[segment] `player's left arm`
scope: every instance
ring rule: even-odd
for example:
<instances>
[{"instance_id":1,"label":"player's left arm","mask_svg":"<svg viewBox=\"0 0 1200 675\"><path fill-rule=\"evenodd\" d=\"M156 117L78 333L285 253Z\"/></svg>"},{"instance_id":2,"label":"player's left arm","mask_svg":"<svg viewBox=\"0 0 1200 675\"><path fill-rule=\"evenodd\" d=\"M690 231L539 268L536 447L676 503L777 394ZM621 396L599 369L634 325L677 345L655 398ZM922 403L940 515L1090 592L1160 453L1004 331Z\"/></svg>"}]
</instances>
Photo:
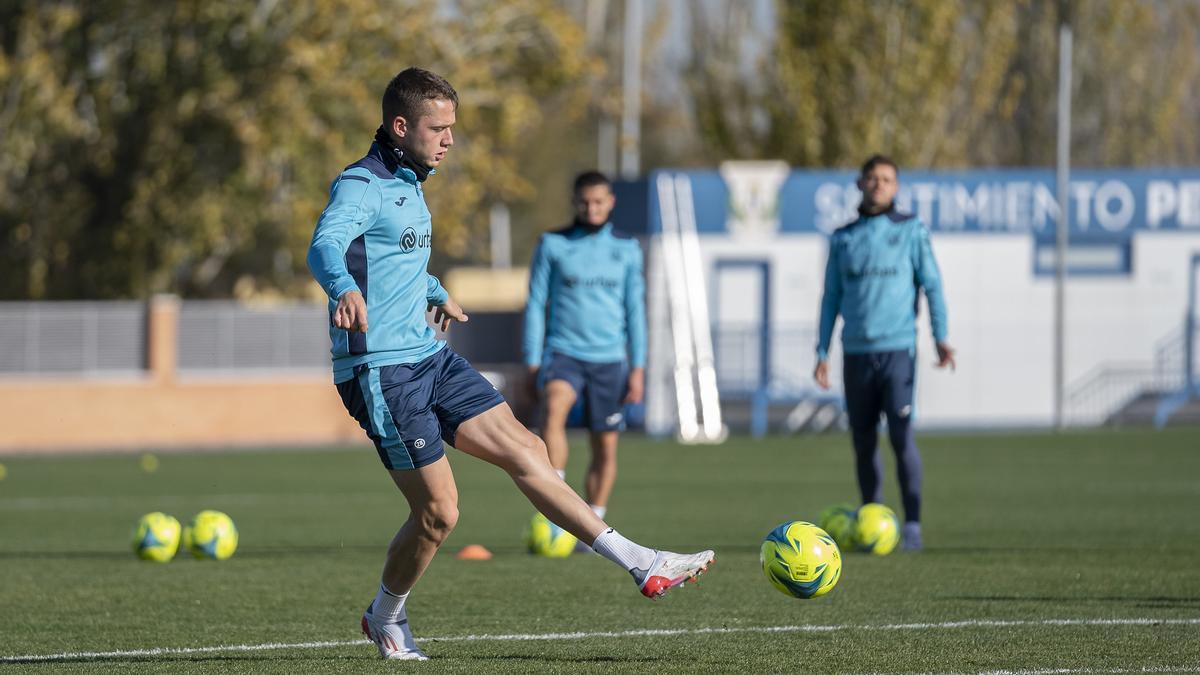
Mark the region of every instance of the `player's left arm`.
<instances>
[{"instance_id":1,"label":"player's left arm","mask_svg":"<svg viewBox=\"0 0 1200 675\"><path fill-rule=\"evenodd\" d=\"M928 303L932 330L938 357L937 367L950 367L953 371L956 365L955 358L955 351L947 341L947 312L944 297L942 279L932 248L929 230L919 223L914 235L913 254L914 282L923 289Z\"/></svg>"},{"instance_id":2,"label":"player's left arm","mask_svg":"<svg viewBox=\"0 0 1200 675\"><path fill-rule=\"evenodd\" d=\"M647 326L645 306L645 284L643 272L643 255L640 245L633 239L630 259L626 267L624 307L626 316L627 340L631 367L627 384L626 403L640 403L644 393L644 372L647 355Z\"/></svg>"},{"instance_id":3,"label":"player's left arm","mask_svg":"<svg viewBox=\"0 0 1200 675\"><path fill-rule=\"evenodd\" d=\"M464 323L470 320L468 316L457 303L449 295L436 276L427 273L427 311L435 310L434 323L439 326L441 331L447 331L452 320Z\"/></svg>"}]
</instances>

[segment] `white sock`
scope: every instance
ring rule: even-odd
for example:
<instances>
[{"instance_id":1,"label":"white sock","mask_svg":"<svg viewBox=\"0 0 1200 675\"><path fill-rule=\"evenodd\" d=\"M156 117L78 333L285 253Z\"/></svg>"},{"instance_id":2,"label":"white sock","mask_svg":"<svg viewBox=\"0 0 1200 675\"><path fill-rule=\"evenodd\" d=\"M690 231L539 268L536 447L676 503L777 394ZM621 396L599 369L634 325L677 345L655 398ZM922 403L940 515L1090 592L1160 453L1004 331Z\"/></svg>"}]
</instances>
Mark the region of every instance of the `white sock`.
<instances>
[{"instance_id":1,"label":"white sock","mask_svg":"<svg viewBox=\"0 0 1200 675\"><path fill-rule=\"evenodd\" d=\"M605 515L607 510L606 506L602 506L591 504L588 505L598 518L603 519Z\"/></svg>"},{"instance_id":2,"label":"white sock","mask_svg":"<svg viewBox=\"0 0 1200 675\"><path fill-rule=\"evenodd\" d=\"M409 593L398 595L392 593L382 583L372 606L371 614L377 619L384 623L397 623L404 615L404 606Z\"/></svg>"},{"instance_id":3,"label":"white sock","mask_svg":"<svg viewBox=\"0 0 1200 675\"><path fill-rule=\"evenodd\" d=\"M561 479L565 481L566 475L566 470L564 469L556 469L556 472L560 478Z\"/></svg>"},{"instance_id":4,"label":"white sock","mask_svg":"<svg viewBox=\"0 0 1200 675\"><path fill-rule=\"evenodd\" d=\"M593 550L597 553L619 565L632 574L635 580L641 583L653 562L656 555L656 551L640 545L622 536L614 528L609 528L600 534L592 544Z\"/></svg>"}]
</instances>

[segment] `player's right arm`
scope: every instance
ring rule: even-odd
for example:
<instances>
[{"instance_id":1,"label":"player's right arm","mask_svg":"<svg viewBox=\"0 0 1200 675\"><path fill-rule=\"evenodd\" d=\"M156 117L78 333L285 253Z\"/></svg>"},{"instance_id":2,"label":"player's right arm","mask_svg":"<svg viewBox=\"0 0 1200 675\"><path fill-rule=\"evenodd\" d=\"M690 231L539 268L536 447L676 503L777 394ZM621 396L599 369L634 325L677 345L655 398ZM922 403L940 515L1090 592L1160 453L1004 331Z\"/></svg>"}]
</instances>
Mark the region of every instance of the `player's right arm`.
<instances>
[{"instance_id":1,"label":"player's right arm","mask_svg":"<svg viewBox=\"0 0 1200 675\"><path fill-rule=\"evenodd\" d=\"M336 328L365 332L368 327L366 302L359 287L346 265L346 253L353 241L369 229L378 215L382 191L370 178L357 174L342 174L332 186L329 201L317 222L307 257L309 269L326 294L337 304L331 319Z\"/></svg>"},{"instance_id":2,"label":"player's right arm","mask_svg":"<svg viewBox=\"0 0 1200 675\"><path fill-rule=\"evenodd\" d=\"M525 311L523 341L522 345L524 360L529 372L530 388L532 392L536 390L535 382L542 358L544 345L546 306L548 298L550 274L550 261L547 239L543 234L534 253L530 266L530 274L527 303Z\"/></svg>"},{"instance_id":3,"label":"player's right arm","mask_svg":"<svg viewBox=\"0 0 1200 675\"><path fill-rule=\"evenodd\" d=\"M817 362L814 372L814 378L822 389L830 388L828 374L828 355L834 327L839 312L842 296L842 288L840 271L838 267L835 237L830 237L825 275L824 288L820 311L817 350Z\"/></svg>"},{"instance_id":4,"label":"player's right arm","mask_svg":"<svg viewBox=\"0 0 1200 675\"><path fill-rule=\"evenodd\" d=\"M540 366L544 342L546 306L548 299L550 272L550 259L546 237L543 235L531 261L528 296L524 319L523 351L525 364L531 367Z\"/></svg>"}]
</instances>

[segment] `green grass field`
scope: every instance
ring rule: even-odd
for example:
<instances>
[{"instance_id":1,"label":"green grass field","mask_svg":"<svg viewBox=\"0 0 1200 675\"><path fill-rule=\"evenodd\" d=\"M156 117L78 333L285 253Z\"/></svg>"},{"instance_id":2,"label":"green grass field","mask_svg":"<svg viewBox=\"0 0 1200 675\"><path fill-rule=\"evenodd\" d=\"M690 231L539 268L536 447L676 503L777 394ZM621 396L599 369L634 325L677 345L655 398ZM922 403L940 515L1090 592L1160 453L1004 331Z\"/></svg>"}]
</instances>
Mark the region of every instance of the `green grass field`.
<instances>
[{"instance_id":1,"label":"green grass field","mask_svg":"<svg viewBox=\"0 0 1200 675\"><path fill-rule=\"evenodd\" d=\"M726 672L1179 672L1200 670L1200 429L1027 435L931 435L920 438L926 471L925 552L873 557L846 553L841 581L826 597L805 601L787 598L768 585L758 565L758 543L773 526L790 519L814 519L826 505L855 500L851 455L845 435L755 441L738 437L719 447L686 447L629 436L623 443L621 473L608 519L625 534L647 544L681 550L716 548L718 561L706 576L654 603L641 597L626 574L595 555L536 560L521 550L521 531L533 511L500 471L451 450L461 494L460 525L409 600L413 628L432 660L422 664L384 664L369 644L359 642L358 618L375 590L385 544L408 511L371 449L164 454L155 474L143 472L136 455L2 459L8 470L0 494L0 672L373 672L400 668L433 672L626 671ZM240 526L241 548L229 562L201 562L185 556L163 565L138 561L128 547L132 525L142 513L160 509L184 520L203 507L225 510ZM484 544L497 555L489 562L457 561L451 553L470 543ZM302 646L245 650L152 651L272 643ZM586 451L576 442L570 478L578 486ZM898 504L889 455L887 502Z\"/></svg>"}]
</instances>

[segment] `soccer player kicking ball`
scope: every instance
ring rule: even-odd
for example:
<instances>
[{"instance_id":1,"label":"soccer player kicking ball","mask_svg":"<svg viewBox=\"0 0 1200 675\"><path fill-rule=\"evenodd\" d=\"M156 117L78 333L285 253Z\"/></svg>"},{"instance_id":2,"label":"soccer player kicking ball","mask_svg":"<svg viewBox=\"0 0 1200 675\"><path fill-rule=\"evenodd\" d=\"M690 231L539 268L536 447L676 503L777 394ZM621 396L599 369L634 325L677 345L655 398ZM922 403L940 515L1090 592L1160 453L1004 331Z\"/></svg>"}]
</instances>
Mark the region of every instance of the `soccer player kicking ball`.
<instances>
[{"instance_id":1,"label":"soccer player kicking ball","mask_svg":"<svg viewBox=\"0 0 1200 675\"><path fill-rule=\"evenodd\" d=\"M542 436L553 466L564 479L569 450L566 432L567 416L581 397L590 434L591 460L585 479L585 493L589 507L602 519L605 515L608 501L616 476L618 434L625 428L624 405L642 401L646 352L646 331L642 253L637 240L614 230L609 218L615 203L610 181L600 172L590 171L578 175L573 188L574 222L566 228L543 235L532 260L524 329L523 353L529 370L531 389L540 389L543 406ZM577 543L576 552L589 550L583 541Z\"/></svg>"},{"instance_id":2,"label":"soccer player kicking ball","mask_svg":"<svg viewBox=\"0 0 1200 675\"><path fill-rule=\"evenodd\" d=\"M307 260L312 273L329 297L334 380L344 405L375 444L379 457L409 504L411 513L389 546L379 589L362 618L362 629L386 659L426 660L414 641L405 609L405 599L457 522L457 490L442 442L503 469L539 511L630 573L643 594L653 598L703 572L713 562L713 551L684 555L651 549L626 539L600 519L553 471L544 444L517 421L502 397L469 363L436 339L426 320L426 311L435 310L434 321L445 331L453 321L467 322L468 316L427 271L432 229L421 186L452 148L458 95L448 82L432 72L410 67L388 84L382 99L383 122L367 155L342 171L332 186L328 204L317 223Z\"/></svg>"},{"instance_id":3,"label":"soccer player kicking ball","mask_svg":"<svg viewBox=\"0 0 1200 675\"><path fill-rule=\"evenodd\" d=\"M861 496L863 503L882 502L882 467L877 448L880 414L886 415L889 436L896 458L905 518L901 548L916 551L922 548L920 521L922 468L912 426L918 290L923 289L927 298L938 360L937 367L955 367L954 351L946 341L947 323L941 280L926 229L916 217L897 211L893 203L898 190L898 167L888 158L876 154L863 165L857 184L862 193L858 219L836 230L831 237L820 316L815 380L823 389L829 389L828 352L837 315L843 317L844 386Z\"/></svg>"}]
</instances>

